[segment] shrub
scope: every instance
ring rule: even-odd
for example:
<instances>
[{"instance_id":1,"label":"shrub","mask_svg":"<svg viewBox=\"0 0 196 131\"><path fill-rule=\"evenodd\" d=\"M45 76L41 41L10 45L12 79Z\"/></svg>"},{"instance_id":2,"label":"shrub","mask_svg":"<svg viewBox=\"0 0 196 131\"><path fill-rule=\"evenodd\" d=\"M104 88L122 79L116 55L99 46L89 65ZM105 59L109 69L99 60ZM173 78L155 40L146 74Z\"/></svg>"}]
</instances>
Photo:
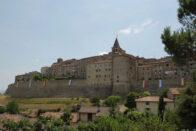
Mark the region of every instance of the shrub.
<instances>
[{"instance_id":1,"label":"shrub","mask_svg":"<svg viewBox=\"0 0 196 131\"><path fill-rule=\"evenodd\" d=\"M8 103L6 107L7 112L11 114L15 114L19 112L19 108L18 104L14 101L12 101Z\"/></svg>"},{"instance_id":2,"label":"shrub","mask_svg":"<svg viewBox=\"0 0 196 131\"><path fill-rule=\"evenodd\" d=\"M135 100L138 96L139 95L135 92L130 92L127 96L125 104L125 106L129 108L130 109L136 108L136 104Z\"/></svg>"},{"instance_id":3,"label":"shrub","mask_svg":"<svg viewBox=\"0 0 196 131\"><path fill-rule=\"evenodd\" d=\"M105 100L104 105L111 107L115 107L116 106L118 102L120 102L122 98L119 96L110 96Z\"/></svg>"},{"instance_id":4,"label":"shrub","mask_svg":"<svg viewBox=\"0 0 196 131\"><path fill-rule=\"evenodd\" d=\"M91 97L90 100L91 103L95 106L99 106L100 104L100 97L96 96L95 97Z\"/></svg>"},{"instance_id":5,"label":"shrub","mask_svg":"<svg viewBox=\"0 0 196 131\"><path fill-rule=\"evenodd\" d=\"M57 109L57 112L60 112L61 110L61 108L59 106Z\"/></svg>"},{"instance_id":6,"label":"shrub","mask_svg":"<svg viewBox=\"0 0 196 131\"><path fill-rule=\"evenodd\" d=\"M0 107L0 114L4 113L5 111L6 113L6 108L1 106Z\"/></svg>"},{"instance_id":7,"label":"shrub","mask_svg":"<svg viewBox=\"0 0 196 131\"><path fill-rule=\"evenodd\" d=\"M68 124L69 126L72 119L71 111L70 110L66 110L61 117L61 118L65 123L66 121L67 126Z\"/></svg>"},{"instance_id":8,"label":"shrub","mask_svg":"<svg viewBox=\"0 0 196 131\"><path fill-rule=\"evenodd\" d=\"M40 80L41 80L41 78L40 74L36 73L37 74L34 74L33 78L35 81Z\"/></svg>"}]
</instances>

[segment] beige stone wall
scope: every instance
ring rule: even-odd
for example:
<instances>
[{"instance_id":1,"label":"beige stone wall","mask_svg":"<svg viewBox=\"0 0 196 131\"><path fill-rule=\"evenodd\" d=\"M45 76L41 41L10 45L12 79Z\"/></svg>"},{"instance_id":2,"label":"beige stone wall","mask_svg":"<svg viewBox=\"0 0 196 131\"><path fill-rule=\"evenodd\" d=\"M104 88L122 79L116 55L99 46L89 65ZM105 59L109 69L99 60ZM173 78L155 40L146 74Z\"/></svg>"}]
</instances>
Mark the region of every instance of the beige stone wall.
<instances>
[{"instance_id":1,"label":"beige stone wall","mask_svg":"<svg viewBox=\"0 0 196 131\"><path fill-rule=\"evenodd\" d=\"M149 110L151 111L156 114L157 114L158 110L158 102L149 102L148 106L146 103L147 102L136 102L136 108L139 112L143 112L148 109L147 108L151 109ZM171 103L167 103L165 107L168 111L169 108L169 110L173 110L174 108L174 103L173 102Z\"/></svg>"},{"instance_id":2,"label":"beige stone wall","mask_svg":"<svg viewBox=\"0 0 196 131\"><path fill-rule=\"evenodd\" d=\"M81 118L79 118L81 122L87 122L88 120L88 113L80 113L79 116ZM92 115L92 121L95 121L96 117L96 114L94 112Z\"/></svg>"},{"instance_id":3,"label":"beige stone wall","mask_svg":"<svg viewBox=\"0 0 196 131\"><path fill-rule=\"evenodd\" d=\"M81 118L79 118L81 122L87 122L88 120L88 114L86 113L80 113L79 116Z\"/></svg>"},{"instance_id":4,"label":"beige stone wall","mask_svg":"<svg viewBox=\"0 0 196 131\"><path fill-rule=\"evenodd\" d=\"M121 95L126 96L126 95L130 90L130 89L135 87L136 81L136 75L137 77L136 70L136 61L133 59L127 56L123 55L115 55L114 53L113 60L113 68L112 72L113 80L113 95Z\"/></svg>"},{"instance_id":5,"label":"beige stone wall","mask_svg":"<svg viewBox=\"0 0 196 131\"><path fill-rule=\"evenodd\" d=\"M106 61L102 62L98 62L87 65L87 70L86 68L87 76L86 74L87 83L92 86L105 85L111 85L112 79L112 65L111 61Z\"/></svg>"}]
</instances>

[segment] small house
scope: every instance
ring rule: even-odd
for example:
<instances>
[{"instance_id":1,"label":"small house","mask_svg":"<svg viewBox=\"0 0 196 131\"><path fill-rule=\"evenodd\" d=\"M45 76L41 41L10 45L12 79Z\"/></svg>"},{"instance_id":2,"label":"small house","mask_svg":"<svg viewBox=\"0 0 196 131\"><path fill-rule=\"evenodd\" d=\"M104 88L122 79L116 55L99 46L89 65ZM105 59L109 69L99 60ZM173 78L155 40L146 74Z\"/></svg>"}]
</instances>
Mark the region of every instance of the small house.
<instances>
[{"instance_id":1,"label":"small house","mask_svg":"<svg viewBox=\"0 0 196 131\"><path fill-rule=\"evenodd\" d=\"M149 96L145 97L139 98L135 100L136 102L136 107L139 112L143 112L147 110L154 112L152 113L156 113L158 112L159 96ZM174 104L173 100L166 98L164 98L164 102L166 103L165 107L166 111L168 109L173 110L174 108Z\"/></svg>"},{"instance_id":2,"label":"small house","mask_svg":"<svg viewBox=\"0 0 196 131\"><path fill-rule=\"evenodd\" d=\"M94 121L97 117L107 114L109 114L109 107L105 107L89 106L82 106L79 111L79 119L81 122Z\"/></svg>"}]
</instances>

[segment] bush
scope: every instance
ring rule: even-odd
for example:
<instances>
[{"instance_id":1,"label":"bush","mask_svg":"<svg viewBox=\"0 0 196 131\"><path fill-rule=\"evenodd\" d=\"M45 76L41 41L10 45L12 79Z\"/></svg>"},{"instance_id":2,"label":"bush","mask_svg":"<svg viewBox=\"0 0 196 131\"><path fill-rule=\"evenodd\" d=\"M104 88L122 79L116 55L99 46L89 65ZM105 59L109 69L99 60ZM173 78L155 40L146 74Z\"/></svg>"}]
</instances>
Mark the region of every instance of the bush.
<instances>
[{"instance_id":1,"label":"bush","mask_svg":"<svg viewBox=\"0 0 196 131\"><path fill-rule=\"evenodd\" d=\"M105 100L104 105L105 105L109 107L115 107L116 106L118 102L120 102L122 98L119 96L110 96Z\"/></svg>"},{"instance_id":2,"label":"bush","mask_svg":"<svg viewBox=\"0 0 196 131\"><path fill-rule=\"evenodd\" d=\"M33 78L35 81L40 80L41 80L41 78L40 74L36 73L37 74L34 74Z\"/></svg>"},{"instance_id":3,"label":"bush","mask_svg":"<svg viewBox=\"0 0 196 131\"><path fill-rule=\"evenodd\" d=\"M99 106L100 104L100 97L96 96L95 97L91 97L90 100L91 103L95 106Z\"/></svg>"},{"instance_id":4,"label":"bush","mask_svg":"<svg viewBox=\"0 0 196 131\"><path fill-rule=\"evenodd\" d=\"M139 95L135 92L130 92L127 96L125 104L126 108L127 106L129 109L133 109L136 108L136 104L135 100Z\"/></svg>"},{"instance_id":5,"label":"bush","mask_svg":"<svg viewBox=\"0 0 196 131\"><path fill-rule=\"evenodd\" d=\"M19 108L18 104L14 101L12 101L8 103L6 107L7 112L11 114L15 114L19 112Z\"/></svg>"},{"instance_id":6,"label":"bush","mask_svg":"<svg viewBox=\"0 0 196 131\"><path fill-rule=\"evenodd\" d=\"M5 111L6 113L6 108L1 106L0 107L0 114L4 113Z\"/></svg>"},{"instance_id":7,"label":"bush","mask_svg":"<svg viewBox=\"0 0 196 131\"><path fill-rule=\"evenodd\" d=\"M65 123L66 121L67 126L68 124L69 126L72 119L72 116L71 111L67 110L66 110L61 117L61 118Z\"/></svg>"},{"instance_id":8,"label":"bush","mask_svg":"<svg viewBox=\"0 0 196 131\"><path fill-rule=\"evenodd\" d=\"M59 106L56 111L59 112L61 111L61 108Z\"/></svg>"}]
</instances>

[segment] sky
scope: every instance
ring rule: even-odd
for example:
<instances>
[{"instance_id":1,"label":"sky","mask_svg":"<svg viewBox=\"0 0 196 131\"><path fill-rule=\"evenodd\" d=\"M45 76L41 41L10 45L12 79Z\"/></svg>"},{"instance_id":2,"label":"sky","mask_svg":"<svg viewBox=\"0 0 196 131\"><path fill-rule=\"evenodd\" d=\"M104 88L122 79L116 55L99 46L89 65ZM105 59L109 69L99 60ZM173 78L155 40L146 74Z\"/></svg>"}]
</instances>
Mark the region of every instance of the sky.
<instances>
[{"instance_id":1,"label":"sky","mask_svg":"<svg viewBox=\"0 0 196 131\"><path fill-rule=\"evenodd\" d=\"M44 66L50 66L60 57L65 60L74 58L78 59L86 57L99 55L110 52L116 38L117 36L121 47L129 54L147 58L160 58L168 55L164 52L164 46L161 41L161 35L165 27L169 26L174 30L178 29L181 26L178 21L177 16L178 0L16 0L0 0L0 92L4 92L9 84L13 83L16 75L22 74L33 71L40 71L40 68Z\"/></svg>"}]
</instances>

